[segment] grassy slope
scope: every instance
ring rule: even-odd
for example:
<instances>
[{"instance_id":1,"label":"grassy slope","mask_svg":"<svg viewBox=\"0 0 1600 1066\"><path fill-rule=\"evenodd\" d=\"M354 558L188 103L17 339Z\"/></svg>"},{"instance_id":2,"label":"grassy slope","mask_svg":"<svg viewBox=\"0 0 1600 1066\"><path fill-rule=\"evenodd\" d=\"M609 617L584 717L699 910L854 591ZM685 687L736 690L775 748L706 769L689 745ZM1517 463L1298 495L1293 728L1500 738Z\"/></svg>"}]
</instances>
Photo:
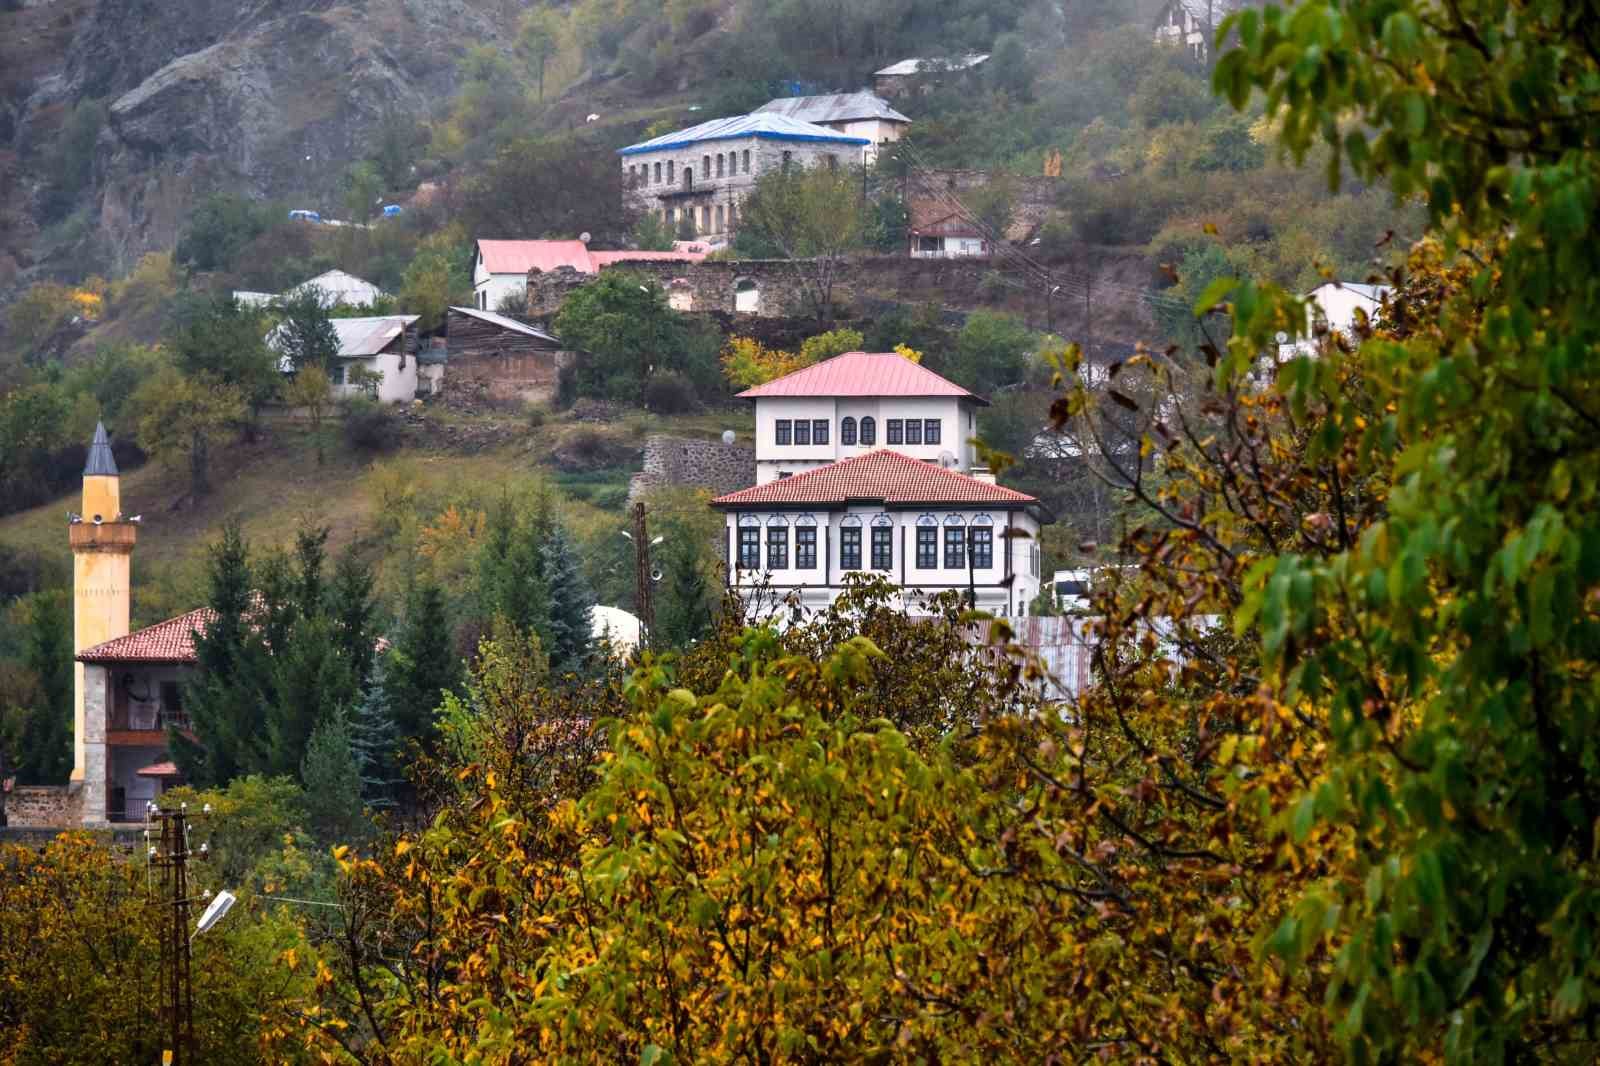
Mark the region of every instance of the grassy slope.
<instances>
[{"instance_id":1,"label":"grassy slope","mask_svg":"<svg viewBox=\"0 0 1600 1066\"><path fill-rule=\"evenodd\" d=\"M514 435L509 441L475 451L415 442L380 457L350 454L330 429L324 466L317 466L311 435L302 424L268 421L255 444L229 444L215 449L211 495L194 505L187 500L187 474L150 463L121 477L124 512L144 515L134 559L135 625L147 624L191 608L203 598L205 547L216 538L226 518L237 518L251 543L263 547L291 545L296 531L306 525L328 525L332 550L356 543L377 562L382 586L391 591L404 581L409 539L396 529L415 517L426 522L451 503L487 504L507 491L515 495L549 483L562 496L562 510L579 535L623 518L620 505L600 508L561 491L563 481L626 483L630 470L611 470L587 477L559 476L547 463L557 440L572 427L560 419L531 430L520 420L458 418L450 421L463 430L497 427ZM0 542L35 554L64 568L69 564L64 514L78 502L71 496L0 519ZM649 431L712 438L729 426L748 434L749 417L714 414L669 418L630 413L610 429L640 443Z\"/></svg>"}]
</instances>

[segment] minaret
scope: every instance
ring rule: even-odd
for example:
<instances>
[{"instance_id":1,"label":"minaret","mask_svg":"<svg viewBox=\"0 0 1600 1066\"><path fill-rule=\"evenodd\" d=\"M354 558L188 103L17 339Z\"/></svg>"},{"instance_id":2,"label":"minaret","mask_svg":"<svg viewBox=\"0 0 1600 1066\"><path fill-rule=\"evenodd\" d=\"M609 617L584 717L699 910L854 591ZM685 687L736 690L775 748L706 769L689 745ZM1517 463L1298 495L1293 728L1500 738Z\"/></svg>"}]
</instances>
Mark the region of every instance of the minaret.
<instances>
[{"instance_id":1,"label":"minaret","mask_svg":"<svg viewBox=\"0 0 1600 1066\"><path fill-rule=\"evenodd\" d=\"M123 519L120 503L119 475L104 425L97 423L83 475L82 513L69 521L69 541L74 559L74 656L95 645L129 634L132 554L138 526ZM108 779L106 736L109 695L103 682L88 690L84 663L74 662L74 754L73 785L83 788L83 813L85 822L105 821Z\"/></svg>"}]
</instances>

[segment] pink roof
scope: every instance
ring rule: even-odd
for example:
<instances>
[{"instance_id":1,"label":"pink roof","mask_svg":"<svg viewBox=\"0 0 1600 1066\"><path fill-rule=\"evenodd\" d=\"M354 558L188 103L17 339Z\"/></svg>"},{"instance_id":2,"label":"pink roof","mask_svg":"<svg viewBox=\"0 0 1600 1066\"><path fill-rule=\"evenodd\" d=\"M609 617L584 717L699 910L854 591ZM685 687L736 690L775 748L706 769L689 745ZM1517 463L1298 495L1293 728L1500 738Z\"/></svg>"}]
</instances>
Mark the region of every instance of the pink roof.
<instances>
[{"instance_id":1,"label":"pink roof","mask_svg":"<svg viewBox=\"0 0 1600 1066\"><path fill-rule=\"evenodd\" d=\"M155 762L134 772L139 776L162 778L178 776L179 772L174 762L170 760Z\"/></svg>"},{"instance_id":2,"label":"pink roof","mask_svg":"<svg viewBox=\"0 0 1600 1066\"><path fill-rule=\"evenodd\" d=\"M943 504L1041 508L1035 497L889 450L879 449L862 455L719 497L711 505L730 510L768 506L843 505L854 502L880 502L886 505Z\"/></svg>"},{"instance_id":3,"label":"pink roof","mask_svg":"<svg viewBox=\"0 0 1600 1066\"><path fill-rule=\"evenodd\" d=\"M590 251L582 240L502 240L482 239L477 242L486 270L492 274L526 274L533 270L546 272L567 266L582 274L594 274L604 266L627 261L662 261L697 262L706 258L707 252L674 251Z\"/></svg>"},{"instance_id":4,"label":"pink roof","mask_svg":"<svg viewBox=\"0 0 1600 1066\"><path fill-rule=\"evenodd\" d=\"M988 402L952 382L895 353L849 352L739 393L740 398L817 397L951 397L968 399L981 404Z\"/></svg>"},{"instance_id":5,"label":"pink roof","mask_svg":"<svg viewBox=\"0 0 1600 1066\"><path fill-rule=\"evenodd\" d=\"M77 656L78 661L89 663L192 663L197 661L191 632L196 629L203 631L214 613L208 608L200 608L193 611L89 648Z\"/></svg>"}]
</instances>

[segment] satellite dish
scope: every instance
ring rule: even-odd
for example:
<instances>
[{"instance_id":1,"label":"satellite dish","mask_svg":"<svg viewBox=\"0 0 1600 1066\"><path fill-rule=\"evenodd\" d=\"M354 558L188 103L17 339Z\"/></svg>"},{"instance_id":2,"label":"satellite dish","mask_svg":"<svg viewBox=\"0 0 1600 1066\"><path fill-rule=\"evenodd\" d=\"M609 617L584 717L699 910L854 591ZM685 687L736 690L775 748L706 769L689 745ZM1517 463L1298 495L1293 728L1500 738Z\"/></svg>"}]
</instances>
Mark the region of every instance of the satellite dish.
<instances>
[{"instance_id":1,"label":"satellite dish","mask_svg":"<svg viewBox=\"0 0 1600 1066\"><path fill-rule=\"evenodd\" d=\"M939 454L938 461L940 466L946 468L950 468L956 465L957 457L950 450L944 450Z\"/></svg>"},{"instance_id":2,"label":"satellite dish","mask_svg":"<svg viewBox=\"0 0 1600 1066\"><path fill-rule=\"evenodd\" d=\"M736 435L732 429L724 430L721 436L722 442L726 445L731 445L735 443Z\"/></svg>"},{"instance_id":3,"label":"satellite dish","mask_svg":"<svg viewBox=\"0 0 1600 1066\"><path fill-rule=\"evenodd\" d=\"M664 576L663 571L659 568L652 568L650 575L651 582L660 582Z\"/></svg>"},{"instance_id":4,"label":"satellite dish","mask_svg":"<svg viewBox=\"0 0 1600 1066\"><path fill-rule=\"evenodd\" d=\"M580 241L586 244L591 240L591 232L585 231L580 234Z\"/></svg>"},{"instance_id":5,"label":"satellite dish","mask_svg":"<svg viewBox=\"0 0 1600 1066\"><path fill-rule=\"evenodd\" d=\"M97 526L102 524L103 520L102 516L98 514L95 514L92 519L93 524Z\"/></svg>"},{"instance_id":6,"label":"satellite dish","mask_svg":"<svg viewBox=\"0 0 1600 1066\"><path fill-rule=\"evenodd\" d=\"M196 929L196 934L206 932L224 917L236 901L235 895L226 890L221 890L211 902L201 916Z\"/></svg>"}]
</instances>

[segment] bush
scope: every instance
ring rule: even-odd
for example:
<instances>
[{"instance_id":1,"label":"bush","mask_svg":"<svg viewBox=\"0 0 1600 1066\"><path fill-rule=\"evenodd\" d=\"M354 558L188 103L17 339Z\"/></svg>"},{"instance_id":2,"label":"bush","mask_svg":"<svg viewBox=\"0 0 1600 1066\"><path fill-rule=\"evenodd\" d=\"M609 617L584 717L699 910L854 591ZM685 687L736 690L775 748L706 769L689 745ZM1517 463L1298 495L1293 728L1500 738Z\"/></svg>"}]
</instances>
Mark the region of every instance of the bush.
<instances>
[{"instance_id":1,"label":"bush","mask_svg":"<svg viewBox=\"0 0 1600 1066\"><path fill-rule=\"evenodd\" d=\"M363 452L378 453L391 450L398 445L401 432L399 420L391 408L369 398L356 398L347 403L343 427L345 439L350 447Z\"/></svg>"},{"instance_id":2,"label":"bush","mask_svg":"<svg viewBox=\"0 0 1600 1066\"><path fill-rule=\"evenodd\" d=\"M621 465L633 459L638 453L638 447L622 435L590 426L580 426L568 431L556 446L552 456L559 470L570 472L592 471Z\"/></svg>"},{"instance_id":3,"label":"bush","mask_svg":"<svg viewBox=\"0 0 1600 1066\"><path fill-rule=\"evenodd\" d=\"M643 406L652 413L669 415L682 414L698 410L701 406L693 386L684 375L670 371L652 375L647 382L643 391Z\"/></svg>"},{"instance_id":4,"label":"bush","mask_svg":"<svg viewBox=\"0 0 1600 1066\"><path fill-rule=\"evenodd\" d=\"M525 406L524 414L528 427L534 431L545 425L550 415L550 408L544 404L530 403Z\"/></svg>"}]
</instances>

